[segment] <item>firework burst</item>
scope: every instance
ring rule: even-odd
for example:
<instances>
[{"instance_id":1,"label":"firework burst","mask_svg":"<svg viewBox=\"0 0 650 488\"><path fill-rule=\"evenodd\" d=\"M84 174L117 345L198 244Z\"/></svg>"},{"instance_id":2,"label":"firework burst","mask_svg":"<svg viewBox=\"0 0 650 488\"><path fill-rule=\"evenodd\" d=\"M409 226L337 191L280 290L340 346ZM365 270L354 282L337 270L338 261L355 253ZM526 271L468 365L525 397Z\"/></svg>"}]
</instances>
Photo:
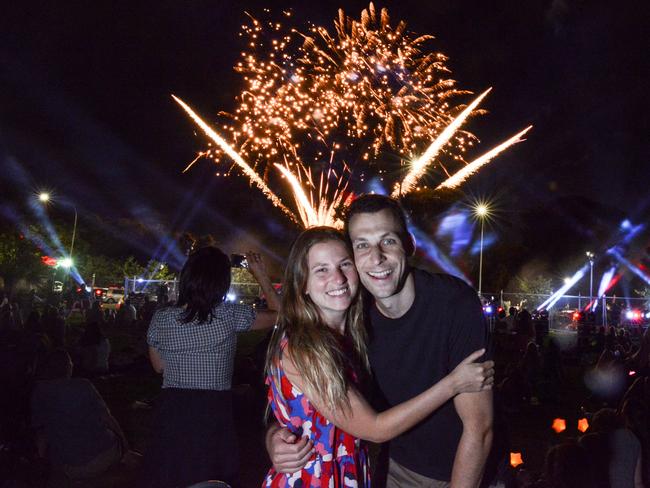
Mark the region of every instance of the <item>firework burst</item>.
<instances>
[{"instance_id":1,"label":"firework burst","mask_svg":"<svg viewBox=\"0 0 650 488\"><path fill-rule=\"evenodd\" d=\"M395 175L405 181L396 184L394 195L412 192L421 177L434 165L448 175L468 167L464 154L478 139L461 128L467 118L481 112L477 107L487 91L468 106L454 102L470 92L458 89L446 65L446 55L426 49L433 36L412 36L402 21L392 26L386 8L377 13L372 2L358 20L347 17L341 9L334 23L334 34L322 26L310 25L303 32L276 21L260 21L250 16L241 33L247 45L234 69L242 75L243 89L237 99L238 105L233 113L222 112L224 137L203 129L216 144L204 153L220 162L225 156L244 172L274 203L305 226L339 224L335 216L336 207L345 202L351 180L362 182L367 173ZM297 215L286 208L281 199L288 193L295 199ZM492 154L465 170L464 177L491 159ZM207 125L182 102L177 100L199 125Z\"/></svg>"}]
</instances>

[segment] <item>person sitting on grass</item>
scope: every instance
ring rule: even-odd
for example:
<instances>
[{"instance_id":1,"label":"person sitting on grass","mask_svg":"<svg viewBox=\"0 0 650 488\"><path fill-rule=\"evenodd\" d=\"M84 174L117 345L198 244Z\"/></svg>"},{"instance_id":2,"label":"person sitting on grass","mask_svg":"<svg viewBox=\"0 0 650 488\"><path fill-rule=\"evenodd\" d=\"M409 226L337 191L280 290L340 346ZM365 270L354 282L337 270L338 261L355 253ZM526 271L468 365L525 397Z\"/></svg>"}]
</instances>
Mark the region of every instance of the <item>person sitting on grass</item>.
<instances>
[{"instance_id":1,"label":"person sitting on grass","mask_svg":"<svg viewBox=\"0 0 650 488\"><path fill-rule=\"evenodd\" d=\"M69 479L80 479L97 477L122 461L129 466L140 456L129 450L128 443L120 426L109 410L103 399L89 380L82 378L72 378L73 364L69 355L65 350L60 349L52 352L41 369L31 399L32 426L36 433L36 440L39 456L48 460L55 472L63 472Z\"/></svg>"}]
</instances>

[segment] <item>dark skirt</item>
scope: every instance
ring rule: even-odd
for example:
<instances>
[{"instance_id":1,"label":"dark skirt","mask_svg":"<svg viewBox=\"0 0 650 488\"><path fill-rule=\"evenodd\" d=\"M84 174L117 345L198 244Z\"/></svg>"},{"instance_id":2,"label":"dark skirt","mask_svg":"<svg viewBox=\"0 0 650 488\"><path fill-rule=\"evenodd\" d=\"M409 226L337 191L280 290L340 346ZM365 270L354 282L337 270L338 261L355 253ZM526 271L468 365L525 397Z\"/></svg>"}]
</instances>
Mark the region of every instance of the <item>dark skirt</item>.
<instances>
[{"instance_id":1,"label":"dark skirt","mask_svg":"<svg viewBox=\"0 0 650 488\"><path fill-rule=\"evenodd\" d=\"M232 396L231 391L193 390L164 388L156 403L151 441L145 457L140 486L145 486L165 488L182 487L206 480L221 480L235 485L239 465L237 442L233 419Z\"/></svg>"}]
</instances>

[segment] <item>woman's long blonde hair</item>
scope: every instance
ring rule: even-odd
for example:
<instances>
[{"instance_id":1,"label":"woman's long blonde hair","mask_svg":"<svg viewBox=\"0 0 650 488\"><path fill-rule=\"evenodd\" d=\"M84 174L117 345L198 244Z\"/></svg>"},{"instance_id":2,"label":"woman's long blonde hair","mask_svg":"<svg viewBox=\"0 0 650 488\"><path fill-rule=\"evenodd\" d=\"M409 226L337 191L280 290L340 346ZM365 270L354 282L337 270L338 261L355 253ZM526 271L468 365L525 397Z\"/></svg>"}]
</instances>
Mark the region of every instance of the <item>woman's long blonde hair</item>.
<instances>
[{"instance_id":1,"label":"woman's long blonde hair","mask_svg":"<svg viewBox=\"0 0 650 488\"><path fill-rule=\"evenodd\" d=\"M281 391L278 370L282 353L281 346L282 339L286 336L292 359L302 378L304 392L308 397L316 392L331 409L344 410L348 407L347 392L349 384L349 370L351 366L359 366L365 370L369 370L366 347L366 335L363 320L363 307L360 290L354 298L346 316L345 336L350 340L356 358L348 358L349 354L343 350L340 335L326 325L317 307L305 291L309 274L308 253L315 244L332 241L341 243L352 253L350 245L341 232L331 227L313 227L302 232L292 246L284 276L282 305L278 320L278 325L272 336L267 353L265 373L273 378L279 392Z\"/></svg>"}]
</instances>

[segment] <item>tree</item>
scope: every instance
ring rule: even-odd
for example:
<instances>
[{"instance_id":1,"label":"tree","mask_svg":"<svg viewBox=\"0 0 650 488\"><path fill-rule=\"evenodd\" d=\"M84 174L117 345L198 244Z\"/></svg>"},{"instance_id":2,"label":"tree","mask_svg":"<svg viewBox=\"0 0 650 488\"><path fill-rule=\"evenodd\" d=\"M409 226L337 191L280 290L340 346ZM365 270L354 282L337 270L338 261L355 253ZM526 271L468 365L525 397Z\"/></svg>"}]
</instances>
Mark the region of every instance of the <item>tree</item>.
<instances>
[{"instance_id":1,"label":"tree","mask_svg":"<svg viewBox=\"0 0 650 488\"><path fill-rule=\"evenodd\" d=\"M516 300L519 302L519 308L526 306L535 305L543 301L542 296L549 296L552 292L552 283L551 278L538 274L537 275L527 276L518 276L515 278L517 290Z\"/></svg>"},{"instance_id":2,"label":"tree","mask_svg":"<svg viewBox=\"0 0 650 488\"><path fill-rule=\"evenodd\" d=\"M99 285L119 284L124 282L124 275L122 267L123 263L119 260L102 255L87 255L76 259L76 266L81 276L85 279L89 285L92 281L92 276L95 275L95 283Z\"/></svg>"},{"instance_id":3,"label":"tree","mask_svg":"<svg viewBox=\"0 0 650 488\"><path fill-rule=\"evenodd\" d=\"M45 276L47 268L41 260L41 255L37 247L21 234L15 231L0 233L0 275L4 282L4 286L7 290L13 291L17 283L21 280L25 280L30 283L35 283L41 281Z\"/></svg>"},{"instance_id":4,"label":"tree","mask_svg":"<svg viewBox=\"0 0 650 488\"><path fill-rule=\"evenodd\" d=\"M129 256L123 263L122 268L123 277L127 277L131 278L135 276L141 276L145 271L145 267L140 264L133 256Z\"/></svg>"}]
</instances>

